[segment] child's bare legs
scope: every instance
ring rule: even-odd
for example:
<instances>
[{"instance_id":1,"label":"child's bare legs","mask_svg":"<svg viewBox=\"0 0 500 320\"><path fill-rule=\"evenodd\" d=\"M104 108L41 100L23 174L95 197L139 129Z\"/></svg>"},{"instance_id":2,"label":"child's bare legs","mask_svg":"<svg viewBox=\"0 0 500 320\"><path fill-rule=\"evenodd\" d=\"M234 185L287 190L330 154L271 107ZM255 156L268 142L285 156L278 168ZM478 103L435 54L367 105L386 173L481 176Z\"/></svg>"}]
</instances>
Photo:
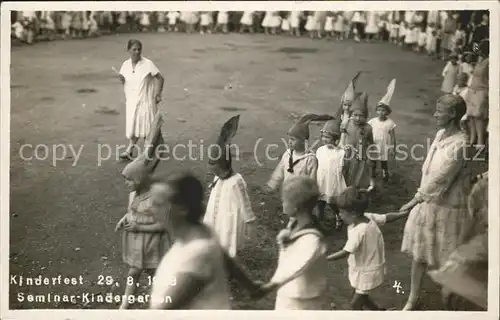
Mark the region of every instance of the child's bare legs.
<instances>
[{"instance_id":1,"label":"child's bare legs","mask_svg":"<svg viewBox=\"0 0 500 320\"><path fill-rule=\"evenodd\" d=\"M126 283L126 287L124 295L125 297L122 302L120 306L120 309L128 309L129 305L129 301L128 298L129 296L133 296L138 285L137 285L139 281L142 270L138 268L132 267L129 270L127 277Z\"/></svg>"},{"instance_id":2,"label":"child's bare legs","mask_svg":"<svg viewBox=\"0 0 500 320\"><path fill-rule=\"evenodd\" d=\"M351 301L351 306L352 310L365 310L365 308L369 310L384 310L384 309L378 306L371 298L368 294L363 294L355 292L353 297Z\"/></svg>"},{"instance_id":3,"label":"child's bare legs","mask_svg":"<svg viewBox=\"0 0 500 320\"><path fill-rule=\"evenodd\" d=\"M222 24L222 32L226 34L228 33L228 28L227 24Z\"/></svg>"},{"instance_id":4,"label":"child's bare legs","mask_svg":"<svg viewBox=\"0 0 500 320\"><path fill-rule=\"evenodd\" d=\"M411 280L411 288L409 297L403 309L405 311L414 310L418 302L422 285L424 275L427 269L427 264L422 262L412 261Z\"/></svg>"},{"instance_id":5,"label":"child's bare legs","mask_svg":"<svg viewBox=\"0 0 500 320\"><path fill-rule=\"evenodd\" d=\"M300 37L301 35L299 28L294 28L295 36Z\"/></svg>"},{"instance_id":6,"label":"child's bare legs","mask_svg":"<svg viewBox=\"0 0 500 320\"><path fill-rule=\"evenodd\" d=\"M314 37L314 32L313 31L309 31L309 36L312 40Z\"/></svg>"}]
</instances>

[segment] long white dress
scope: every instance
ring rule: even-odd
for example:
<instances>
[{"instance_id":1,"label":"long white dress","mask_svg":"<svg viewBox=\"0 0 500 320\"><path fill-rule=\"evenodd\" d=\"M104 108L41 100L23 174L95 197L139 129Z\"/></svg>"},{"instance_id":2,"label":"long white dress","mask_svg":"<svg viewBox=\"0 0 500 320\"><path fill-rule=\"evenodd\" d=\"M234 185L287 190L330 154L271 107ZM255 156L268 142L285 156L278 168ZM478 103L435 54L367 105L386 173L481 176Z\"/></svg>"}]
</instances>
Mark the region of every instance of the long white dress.
<instances>
[{"instance_id":1,"label":"long white dress","mask_svg":"<svg viewBox=\"0 0 500 320\"><path fill-rule=\"evenodd\" d=\"M222 247L225 248L230 256L235 257L239 249L243 247L244 243L245 231L248 223L252 222L255 218L247 192L247 186L243 178L240 174L237 173L227 179L223 179L215 178L213 187L210 194L203 222L212 228L217 236Z\"/></svg>"},{"instance_id":2,"label":"long white dress","mask_svg":"<svg viewBox=\"0 0 500 320\"><path fill-rule=\"evenodd\" d=\"M134 70L131 59L126 60L122 65L119 73L125 78L124 89L126 100L126 137L130 139L132 137L145 138L151 129L152 122L157 111L157 106L154 94L155 84L154 77L160 72L152 61L143 56L136 65Z\"/></svg>"}]
</instances>

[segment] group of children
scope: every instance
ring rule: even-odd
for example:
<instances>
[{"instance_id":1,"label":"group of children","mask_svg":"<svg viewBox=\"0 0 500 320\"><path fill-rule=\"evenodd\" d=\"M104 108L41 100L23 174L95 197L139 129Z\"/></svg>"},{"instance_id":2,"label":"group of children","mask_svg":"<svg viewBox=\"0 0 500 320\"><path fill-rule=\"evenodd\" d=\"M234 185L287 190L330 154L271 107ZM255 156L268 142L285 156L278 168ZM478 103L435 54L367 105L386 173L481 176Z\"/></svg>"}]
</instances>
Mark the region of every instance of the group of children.
<instances>
[{"instance_id":1,"label":"group of children","mask_svg":"<svg viewBox=\"0 0 500 320\"><path fill-rule=\"evenodd\" d=\"M264 189L267 193L282 188L283 212L290 217L288 225L278 236L280 255L276 271L270 282L260 288L255 296L261 296L274 289L278 290L276 309L319 309L323 301L328 269L322 222L327 205L336 217L337 227L348 224L348 240L343 250L328 256L328 260L334 260L349 256L349 281L356 291L352 304L353 309L382 310L369 298L369 291L382 284L385 272L384 241L378 226L404 216L409 212L398 212L385 215L365 214L368 203L368 195L375 186L376 174L376 163L381 162L384 181L389 177L388 162L395 148L395 123L388 117L391 112L390 103L395 87L395 79L391 81L386 94L375 106L377 116L368 122L368 101L366 93L357 92L355 87L359 72L350 82L341 100L341 107L334 116L309 114L303 116L288 130L288 147ZM215 177L209 188L210 194L203 223L211 227L230 257L235 258L244 244L248 228L255 219L245 181L242 176L233 170L230 149L231 142L237 131L239 123L239 115L228 120L223 126L216 144L221 147L210 158L209 167ZM129 205L129 211L134 211L134 216L141 216L131 226L126 217L133 213L128 212L117 225L117 229L124 228L124 260L130 267L129 275L136 283L142 270L154 269L159 260L158 253L165 249L160 245L166 243L156 234L161 227L168 233L165 218L160 219L153 209L156 197L154 189L141 196L142 183L135 173L135 160L125 168L123 175L134 189ZM309 124L315 121L326 121L321 133L323 145L315 151L306 149L309 138ZM141 251L145 241L150 244L146 248L158 247L151 256ZM126 288L126 295L133 295L136 287L132 284ZM121 308L128 308L128 302L124 302Z\"/></svg>"},{"instance_id":2,"label":"group of children","mask_svg":"<svg viewBox=\"0 0 500 320\"><path fill-rule=\"evenodd\" d=\"M225 11L183 11L154 12L142 11L122 11L118 12L106 11L25 11L17 13L13 21L13 36L29 44L38 39L74 38L90 37L115 32L140 32L144 31L167 32L181 32L192 33L197 31L202 34L216 32L263 32L267 34L278 34L300 36L305 32L312 38L345 39L352 39L356 41L387 40L395 44L434 56L441 54L444 58L456 49L463 48L470 43L476 19L471 18L470 26L459 23L461 12L443 11L271 11L264 12L260 11L231 12ZM488 14L482 14L481 25L489 25Z\"/></svg>"}]
</instances>

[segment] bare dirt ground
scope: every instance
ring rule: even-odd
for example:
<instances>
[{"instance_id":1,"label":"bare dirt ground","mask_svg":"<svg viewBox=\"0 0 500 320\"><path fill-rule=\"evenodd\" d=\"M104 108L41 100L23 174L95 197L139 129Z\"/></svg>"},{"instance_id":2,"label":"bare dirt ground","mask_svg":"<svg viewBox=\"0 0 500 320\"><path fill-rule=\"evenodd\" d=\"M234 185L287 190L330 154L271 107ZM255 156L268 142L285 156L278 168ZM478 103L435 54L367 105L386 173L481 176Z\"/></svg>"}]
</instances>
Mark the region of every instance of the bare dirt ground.
<instances>
[{"instance_id":1,"label":"bare dirt ground","mask_svg":"<svg viewBox=\"0 0 500 320\"><path fill-rule=\"evenodd\" d=\"M12 48L11 87L11 131L10 274L28 277L41 275L45 277L82 277L83 284L30 286L10 284L10 308L82 308L115 309L117 304L87 302L81 297L76 304L69 302L53 303L20 301L21 293L82 295L112 292L121 295L127 270L121 259L121 235L113 232L115 225L126 209L127 193L120 171L125 165L117 160L116 146L125 145L124 131L125 119L123 90L110 67L119 68L128 55L125 50L128 34L95 39L41 43L31 47ZM278 157L286 148L280 140L293 122L291 113L334 113L350 78L359 70L363 71L357 87L370 93L371 116L375 115L374 108L392 78L397 78L396 92L392 102L399 143L426 145L436 132L433 114L434 102L439 92L443 64L387 44L341 43L259 35L212 35L143 34L134 36L144 42L144 55L153 60L165 77L164 101L161 106L166 115L164 134L169 144L210 144L224 122L232 115L241 114L240 129L234 141L240 147L236 167L246 179L255 212L258 216L258 233L242 254L242 259L255 279L268 280L277 263L276 233L283 226L278 196L263 196L258 190L267 180L278 161L265 159L265 145L273 143L280 146L270 154ZM402 308L410 288L410 259L400 251L404 220L383 228L386 245L387 274L385 283L374 292L374 298L387 308ZM371 204L370 211L382 213L397 209L412 197L418 185L423 158L391 163L393 176L389 183L381 185ZM328 296L332 304L324 308L348 309L352 291L348 283L346 261L331 263ZM189 168L207 180L205 152L196 146L190 159L164 161L158 168L159 173L165 175ZM274 295L254 302L242 292L234 292L234 309L273 309ZM426 277L421 308L428 310L442 309L438 288ZM45 160L23 160L20 155L21 145L49 145L49 158ZM328 239L332 251L340 249L345 241L345 230ZM68 155L53 166L53 145L64 145ZM109 276L121 286L103 284L100 278ZM104 144L111 146L111 159L99 161L99 148L103 157L109 156ZM81 151L80 157L71 156L69 146ZM189 156L187 149L178 149L176 157ZM312 138L319 137L319 126L312 126ZM397 280L403 288L398 294L393 286ZM24 157L33 156L33 149L25 148ZM416 150L416 157L424 157L424 148ZM38 157L45 156L42 148Z\"/></svg>"}]
</instances>

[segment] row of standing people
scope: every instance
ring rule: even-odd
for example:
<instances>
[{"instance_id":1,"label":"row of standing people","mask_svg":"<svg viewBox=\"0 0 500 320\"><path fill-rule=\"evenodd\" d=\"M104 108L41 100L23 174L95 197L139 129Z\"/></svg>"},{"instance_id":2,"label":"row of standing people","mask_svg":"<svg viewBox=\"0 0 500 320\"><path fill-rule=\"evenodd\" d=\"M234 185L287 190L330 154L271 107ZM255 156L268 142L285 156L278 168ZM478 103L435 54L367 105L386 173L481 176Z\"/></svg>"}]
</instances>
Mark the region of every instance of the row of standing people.
<instances>
[{"instance_id":1,"label":"row of standing people","mask_svg":"<svg viewBox=\"0 0 500 320\"><path fill-rule=\"evenodd\" d=\"M273 34L281 33L300 36L304 30L313 38L326 36L341 39L353 38L357 41L375 39L389 39L393 42L426 50L431 53L438 52L441 47L446 51L450 47L471 42L476 28L474 14L468 24L459 23L461 12L431 11L375 11L371 12L353 11L293 11L289 12L271 11L266 12L256 11L234 12L221 11L215 12L178 11L160 12L137 12L123 11L119 12L99 11L74 12L62 11L57 12L45 11L40 12L27 11L18 13L13 26L16 37L32 42L33 36L40 35L52 40L56 34L74 37L96 36L103 32L158 31L158 32L182 30L191 33L197 29L202 33L237 31L257 32L262 30L266 33ZM487 24L487 14L483 14L480 25ZM441 43L438 49L437 43Z\"/></svg>"}]
</instances>

